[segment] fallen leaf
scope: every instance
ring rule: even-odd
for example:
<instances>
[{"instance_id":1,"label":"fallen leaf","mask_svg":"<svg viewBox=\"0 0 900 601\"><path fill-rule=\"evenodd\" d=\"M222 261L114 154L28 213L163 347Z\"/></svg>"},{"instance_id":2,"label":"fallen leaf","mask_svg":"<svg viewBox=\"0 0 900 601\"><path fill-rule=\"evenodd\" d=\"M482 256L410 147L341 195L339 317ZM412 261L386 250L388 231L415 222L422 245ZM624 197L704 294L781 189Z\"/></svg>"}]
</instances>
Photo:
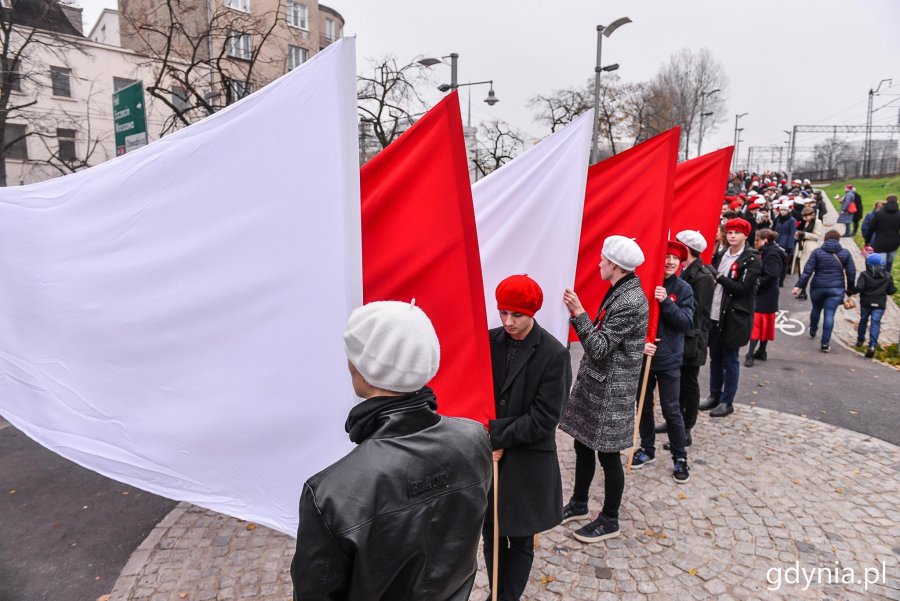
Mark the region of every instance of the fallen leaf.
<instances>
[{"instance_id":1,"label":"fallen leaf","mask_svg":"<svg viewBox=\"0 0 900 601\"><path fill-rule=\"evenodd\" d=\"M744 459L748 461L752 461L753 459L753 457L751 456L745 456Z\"/></svg>"},{"instance_id":2,"label":"fallen leaf","mask_svg":"<svg viewBox=\"0 0 900 601\"><path fill-rule=\"evenodd\" d=\"M854 410L849 410L849 413L852 415L858 415L859 412Z\"/></svg>"},{"instance_id":3,"label":"fallen leaf","mask_svg":"<svg viewBox=\"0 0 900 601\"><path fill-rule=\"evenodd\" d=\"M95 579L95 581L99 581L101 578L100 576L96 576Z\"/></svg>"},{"instance_id":4,"label":"fallen leaf","mask_svg":"<svg viewBox=\"0 0 900 601\"><path fill-rule=\"evenodd\" d=\"M679 501L680 500L683 500L687 498L686 494L684 492L680 492L678 496Z\"/></svg>"},{"instance_id":5,"label":"fallen leaf","mask_svg":"<svg viewBox=\"0 0 900 601\"><path fill-rule=\"evenodd\" d=\"M800 484L800 481L796 479L793 479L792 482L793 484L798 485Z\"/></svg>"},{"instance_id":6,"label":"fallen leaf","mask_svg":"<svg viewBox=\"0 0 900 601\"><path fill-rule=\"evenodd\" d=\"M246 527L247 530L254 530L257 528L256 524L252 523L248 523Z\"/></svg>"},{"instance_id":7,"label":"fallen leaf","mask_svg":"<svg viewBox=\"0 0 900 601\"><path fill-rule=\"evenodd\" d=\"M721 498L728 498L728 494L723 492L724 493L720 493L719 496Z\"/></svg>"},{"instance_id":8,"label":"fallen leaf","mask_svg":"<svg viewBox=\"0 0 900 601\"><path fill-rule=\"evenodd\" d=\"M187 592L179 592L178 596L182 599L186 598L188 594Z\"/></svg>"},{"instance_id":9,"label":"fallen leaf","mask_svg":"<svg viewBox=\"0 0 900 601\"><path fill-rule=\"evenodd\" d=\"M97 601L109 601L111 597L111 594L105 594L97 598Z\"/></svg>"},{"instance_id":10,"label":"fallen leaf","mask_svg":"<svg viewBox=\"0 0 900 601\"><path fill-rule=\"evenodd\" d=\"M649 537L653 537L657 534L656 533L652 528L647 528L647 531L646 529L645 534Z\"/></svg>"},{"instance_id":11,"label":"fallen leaf","mask_svg":"<svg viewBox=\"0 0 900 601\"><path fill-rule=\"evenodd\" d=\"M688 574L692 576L697 576L698 572L698 570L694 568L692 568L688 570Z\"/></svg>"},{"instance_id":12,"label":"fallen leaf","mask_svg":"<svg viewBox=\"0 0 900 601\"><path fill-rule=\"evenodd\" d=\"M557 579L553 576L548 576L546 575L541 577L540 582L545 585L555 581Z\"/></svg>"},{"instance_id":13,"label":"fallen leaf","mask_svg":"<svg viewBox=\"0 0 900 601\"><path fill-rule=\"evenodd\" d=\"M123 491L122 494L124 496L128 496L130 494L129 491Z\"/></svg>"},{"instance_id":14,"label":"fallen leaf","mask_svg":"<svg viewBox=\"0 0 900 601\"><path fill-rule=\"evenodd\" d=\"M9 494L14 494L16 493L16 489L10 489L9 492Z\"/></svg>"},{"instance_id":15,"label":"fallen leaf","mask_svg":"<svg viewBox=\"0 0 900 601\"><path fill-rule=\"evenodd\" d=\"M660 539L664 539L668 538L667 534L663 533L660 533L658 537Z\"/></svg>"},{"instance_id":16,"label":"fallen leaf","mask_svg":"<svg viewBox=\"0 0 900 601\"><path fill-rule=\"evenodd\" d=\"M839 494L843 494L844 492L845 491L841 488L835 488L835 492Z\"/></svg>"}]
</instances>

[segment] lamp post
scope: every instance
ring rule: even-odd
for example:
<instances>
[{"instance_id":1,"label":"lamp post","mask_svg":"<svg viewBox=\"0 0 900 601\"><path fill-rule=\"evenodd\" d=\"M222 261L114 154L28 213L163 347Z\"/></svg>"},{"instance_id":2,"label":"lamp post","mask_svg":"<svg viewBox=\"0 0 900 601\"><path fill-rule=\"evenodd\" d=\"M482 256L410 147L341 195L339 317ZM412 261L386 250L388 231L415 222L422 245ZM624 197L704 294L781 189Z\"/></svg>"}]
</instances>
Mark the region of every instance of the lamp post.
<instances>
[{"instance_id":1,"label":"lamp post","mask_svg":"<svg viewBox=\"0 0 900 601\"><path fill-rule=\"evenodd\" d=\"M735 118L734 139L734 149L733 158L732 171L736 171L738 162L739 142L739 133L744 130L738 128L739 119L749 114L750 113L744 113L740 114L736 114Z\"/></svg>"},{"instance_id":2,"label":"lamp post","mask_svg":"<svg viewBox=\"0 0 900 601\"><path fill-rule=\"evenodd\" d=\"M889 82L889 88L892 84L892 79L882 79L874 90L870 88L868 95L868 103L863 162L863 171L865 177L870 177L871 167L871 135L873 112L873 104L874 96L878 95L882 85L885 82Z\"/></svg>"},{"instance_id":3,"label":"lamp post","mask_svg":"<svg viewBox=\"0 0 900 601\"><path fill-rule=\"evenodd\" d=\"M490 85L488 95L483 101L490 106L495 105L499 100L496 96L493 87L493 80L487 80L475 82L458 83L458 53L452 53L441 58L450 58L451 76L451 80L450 84L443 83L436 88L444 93L457 89L461 87L488 84ZM426 67L430 67L439 64L446 64L443 60L435 58L423 58L417 62ZM469 119L468 127L471 127L471 104L470 102Z\"/></svg>"},{"instance_id":4,"label":"lamp post","mask_svg":"<svg viewBox=\"0 0 900 601\"><path fill-rule=\"evenodd\" d=\"M614 31L623 25L632 22L627 16L614 21L607 26L599 25L596 27L597 31L597 53L595 69L594 102L594 107L595 111L592 135L591 155L590 162L595 163L598 159L599 111L599 97L601 73L604 71L610 72L618 69L619 65L614 64L604 67L601 60L602 50L602 42L603 36L609 37Z\"/></svg>"},{"instance_id":5,"label":"lamp post","mask_svg":"<svg viewBox=\"0 0 900 601\"><path fill-rule=\"evenodd\" d=\"M705 112L705 99L713 94L720 92L722 89L717 89L710 91L701 93L701 102L700 123L698 135L698 147L697 156L701 155L703 132L704 118L708 116L712 116L714 112Z\"/></svg>"}]
</instances>

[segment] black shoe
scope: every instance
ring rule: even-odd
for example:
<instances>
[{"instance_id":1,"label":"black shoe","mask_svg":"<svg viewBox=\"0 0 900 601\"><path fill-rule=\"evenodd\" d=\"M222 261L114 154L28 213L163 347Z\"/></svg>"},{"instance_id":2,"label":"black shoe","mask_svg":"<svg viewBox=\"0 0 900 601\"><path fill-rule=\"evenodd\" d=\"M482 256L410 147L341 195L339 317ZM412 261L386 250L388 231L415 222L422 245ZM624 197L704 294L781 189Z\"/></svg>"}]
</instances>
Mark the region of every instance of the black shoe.
<instances>
[{"instance_id":1,"label":"black shoe","mask_svg":"<svg viewBox=\"0 0 900 601\"><path fill-rule=\"evenodd\" d=\"M744 363L745 367L749 368L753 367L754 363L754 357L752 354L748 354L745 359Z\"/></svg>"},{"instance_id":2,"label":"black shoe","mask_svg":"<svg viewBox=\"0 0 900 601\"><path fill-rule=\"evenodd\" d=\"M707 411L712 409L718 406L720 402L720 393L710 393L708 400L700 404L698 408L701 411Z\"/></svg>"},{"instance_id":3,"label":"black shoe","mask_svg":"<svg viewBox=\"0 0 900 601\"><path fill-rule=\"evenodd\" d=\"M655 432L658 433L666 433L667 431L667 425L666 423L662 423L655 426Z\"/></svg>"},{"instance_id":4,"label":"black shoe","mask_svg":"<svg viewBox=\"0 0 900 601\"><path fill-rule=\"evenodd\" d=\"M686 429L685 434L685 448L692 446L692 440L690 432L690 429ZM667 451L671 451L671 447L669 443L663 443L663 449Z\"/></svg>"},{"instance_id":5,"label":"black shoe","mask_svg":"<svg viewBox=\"0 0 900 601\"><path fill-rule=\"evenodd\" d=\"M754 360L755 359L759 361L766 361L767 359L767 351L762 350L758 350L753 353Z\"/></svg>"},{"instance_id":6,"label":"black shoe","mask_svg":"<svg viewBox=\"0 0 900 601\"><path fill-rule=\"evenodd\" d=\"M655 455L652 455L640 447L633 455L631 467L634 469L639 469L646 465L655 461Z\"/></svg>"},{"instance_id":7,"label":"black shoe","mask_svg":"<svg viewBox=\"0 0 900 601\"><path fill-rule=\"evenodd\" d=\"M815 338L817 334L817 331L812 329L811 328L808 332L810 338Z\"/></svg>"},{"instance_id":8,"label":"black shoe","mask_svg":"<svg viewBox=\"0 0 900 601\"><path fill-rule=\"evenodd\" d=\"M617 520L609 518L601 514L595 520L574 532L574 537L578 540L585 543L593 543L619 536L620 532Z\"/></svg>"},{"instance_id":9,"label":"black shoe","mask_svg":"<svg viewBox=\"0 0 900 601\"><path fill-rule=\"evenodd\" d=\"M734 413L733 404L728 404L722 403L710 412L710 417L722 417L730 415Z\"/></svg>"},{"instance_id":10,"label":"black shoe","mask_svg":"<svg viewBox=\"0 0 900 601\"><path fill-rule=\"evenodd\" d=\"M563 518L561 523L564 524L576 520L587 518L588 514L588 503L571 500L563 509Z\"/></svg>"},{"instance_id":11,"label":"black shoe","mask_svg":"<svg viewBox=\"0 0 900 601\"><path fill-rule=\"evenodd\" d=\"M830 352L830 345L828 344L821 344L820 348L821 352L826 353Z\"/></svg>"},{"instance_id":12,"label":"black shoe","mask_svg":"<svg viewBox=\"0 0 900 601\"><path fill-rule=\"evenodd\" d=\"M674 459L674 466L673 479L680 484L686 483L690 479L690 475L687 460L684 458Z\"/></svg>"},{"instance_id":13,"label":"black shoe","mask_svg":"<svg viewBox=\"0 0 900 601\"><path fill-rule=\"evenodd\" d=\"M866 351L865 356L865 358L874 358L875 354L875 348L871 347Z\"/></svg>"},{"instance_id":14,"label":"black shoe","mask_svg":"<svg viewBox=\"0 0 900 601\"><path fill-rule=\"evenodd\" d=\"M865 344L865 340L857 340L854 346L861 349Z\"/></svg>"},{"instance_id":15,"label":"black shoe","mask_svg":"<svg viewBox=\"0 0 900 601\"><path fill-rule=\"evenodd\" d=\"M806 292L800 292L802 293L798 294L797 298L801 300L807 300L808 298Z\"/></svg>"}]
</instances>

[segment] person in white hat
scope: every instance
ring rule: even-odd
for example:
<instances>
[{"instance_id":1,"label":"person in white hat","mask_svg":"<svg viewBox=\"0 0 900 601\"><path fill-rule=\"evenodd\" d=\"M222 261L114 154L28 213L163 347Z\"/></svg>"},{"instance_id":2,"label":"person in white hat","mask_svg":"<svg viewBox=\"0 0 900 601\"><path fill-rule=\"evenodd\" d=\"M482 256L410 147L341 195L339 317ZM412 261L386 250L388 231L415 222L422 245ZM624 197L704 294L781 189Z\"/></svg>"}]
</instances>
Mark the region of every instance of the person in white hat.
<instances>
[{"instance_id":1,"label":"person in white hat","mask_svg":"<svg viewBox=\"0 0 900 601\"><path fill-rule=\"evenodd\" d=\"M346 323L344 341L353 388L360 401L351 409L345 426L351 440L358 445L350 454L307 480L300 500L298 536L291 571L295 599L364 599L368 601L406 599L456 600L468 598L476 576L476 556L491 483L491 444L483 425L470 420L444 417L436 413L437 400L427 385L439 368L440 348L434 328L423 311L409 302L372 302L355 310Z\"/></svg>"},{"instance_id":2,"label":"person in white hat","mask_svg":"<svg viewBox=\"0 0 900 601\"><path fill-rule=\"evenodd\" d=\"M596 467L595 452L604 473L604 506L597 518L576 531L574 537L583 542L591 543L618 536L620 532L618 518L624 487L624 472L619 452L632 446L636 400L648 321L649 304L634 270L644 262L643 252L635 241L623 236L610 236L604 241L600 263L600 277L612 284L601 302L597 315L591 320L574 290L568 288L562 297L571 314L570 321L584 350L574 385L560 423L560 429L575 438L576 464L574 490L570 501L563 509L563 522L588 519L589 491Z\"/></svg>"}]
</instances>

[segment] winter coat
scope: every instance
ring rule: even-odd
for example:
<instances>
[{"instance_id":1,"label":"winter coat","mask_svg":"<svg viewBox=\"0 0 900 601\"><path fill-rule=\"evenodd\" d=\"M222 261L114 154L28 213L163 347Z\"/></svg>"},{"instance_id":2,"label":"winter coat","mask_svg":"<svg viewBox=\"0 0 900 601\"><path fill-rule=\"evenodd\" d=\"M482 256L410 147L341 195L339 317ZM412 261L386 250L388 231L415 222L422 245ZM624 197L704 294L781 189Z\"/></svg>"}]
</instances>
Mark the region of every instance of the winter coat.
<instances>
[{"instance_id":1,"label":"winter coat","mask_svg":"<svg viewBox=\"0 0 900 601\"><path fill-rule=\"evenodd\" d=\"M874 209L866 215L863 220L860 227L862 234L864 239L868 238L867 237L871 222L873 219L876 212Z\"/></svg>"},{"instance_id":2,"label":"winter coat","mask_svg":"<svg viewBox=\"0 0 900 601\"><path fill-rule=\"evenodd\" d=\"M774 313L778 311L778 302L780 289L779 285L782 273L785 268L786 255L783 249L774 242L769 242L760 249L762 264L762 272L760 276L756 298L755 313Z\"/></svg>"},{"instance_id":3,"label":"winter coat","mask_svg":"<svg viewBox=\"0 0 900 601\"><path fill-rule=\"evenodd\" d=\"M854 189L854 198L853 202L856 206L856 210L853 214L853 222L859 222L863 217L864 206L863 205L861 195Z\"/></svg>"},{"instance_id":4,"label":"winter coat","mask_svg":"<svg viewBox=\"0 0 900 601\"><path fill-rule=\"evenodd\" d=\"M681 275L682 279L691 286L693 292L694 308L692 326L685 334L684 349L682 364L689 366L699 366L705 364L707 355L710 314L716 276L710 267L702 264L702 260L696 259L684 269Z\"/></svg>"},{"instance_id":5,"label":"winter coat","mask_svg":"<svg viewBox=\"0 0 900 601\"><path fill-rule=\"evenodd\" d=\"M855 205L855 196L853 191L851 189L845 193L843 200L841 202L841 211L836 222L843 224L851 223L853 220L853 215L848 211L851 204Z\"/></svg>"},{"instance_id":6,"label":"winter coat","mask_svg":"<svg viewBox=\"0 0 900 601\"><path fill-rule=\"evenodd\" d=\"M861 272L856 284L856 291L860 293L860 307L877 308L885 309L888 296L895 294L897 290L890 275L886 271L884 266L879 266L867 265L865 270Z\"/></svg>"},{"instance_id":7,"label":"winter coat","mask_svg":"<svg viewBox=\"0 0 900 601\"><path fill-rule=\"evenodd\" d=\"M637 276L628 275L617 283L602 302L594 325L585 312L572 318L571 322L584 350L574 385L560 423L560 429L590 448L602 452L617 452L633 446L635 403L648 323L649 305Z\"/></svg>"},{"instance_id":8,"label":"winter coat","mask_svg":"<svg viewBox=\"0 0 900 601\"><path fill-rule=\"evenodd\" d=\"M568 350L536 322L517 351L507 372L506 365L509 337L502 326L489 331L496 417L488 423L492 449L503 449L504 453L499 463L499 505L500 535L515 537L530 536L558 525L562 519L562 487L555 438L556 429L572 383L570 356ZM493 493L488 494L489 503L486 521L493 524Z\"/></svg>"},{"instance_id":9,"label":"winter coat","mask_svg":"<svg viewBox=\"0 0 900 601\"><path fill-rule=\"evenodd\" d=\"M341 460L308 479L301 494L298 536L291 571L295 599L355 601L394 601L404 599L467 601L476 575L476 559L492 476L491 444L483 426L471 420L439 416L433 394L427 387L400 397L375 397L359 403L350 412L347 431L358 446Z\"/></svg>"},{"instance_id":10,"label":"winter coat","mask_svg":"<svg viewBox=\"0 0 900 601\"><path fill-rule=\"evenodd\" d=\"M736 259L733 270L727 275L718 275L716 281L723 289L720 311L717 319L719 331L716 345L721 348L740 348L749 342L754 319L756 291L762 267L762 263L758 252L748 246ZM713 265L717 268L725 252L714 256Z\"/></svg>"},{"instance_id":11,"label":"winter coat","mask_svg":"<svg viewBox=\"0 0 900 601\"><path fill-rule=\"evenodd\" d=\"M797 257L796 261L798 264L797 272L802 272L814 250L819 247L825 233L825 227L819 219L815 219L808 224L804 221L798 228L798 241L799 253L794 253Z\"/></svg>"},{"instance_id":12,"label":"winter coat","mask_svg":"<svg viewBox=\"0 0 900 601\"><path fill-rule=\"evenodd\" d=\"M783 217L780 215L776 218L773 224L774 231L778 234L777 243L787 254L792 254L795 246L796 240L797 223L792 214L789 214Z\"/></svg>"},{"instance_id":13,"label":"winter coat","mask_svg":"<svg viewBox=\"0 0 900 601\"><path fill-rule=\"evenodd\" d=\"M855 265L849 251L843 248L838 240L833 239L824 241L822 246L813 252L802 273L796 285L798 287L803 288L809 283L810 290L840 288L850 295L856 276Z\"/></svg>"},{"instance_id":14,"label":"winter coat","mask_svg":"<svg viewBox=\"0 0 900 601\"><path fill-rule=\"evenodd\" d=\"M694 308L693 293L691 286L677 276L673 275L664 279L663 284L667 292L667 298L659 304L659 317L657 331L657 348L651 364L651 370L661 371L678 370L682 364L684 349L684 335L693 326L693 312Z\"/></svg>"},{"instance_id":15,"label":"winter coat","mask_svg":"<svg viewBox=\"0 0 900 601\"><path fill-rule=\"evenodd\" d=\"M870 223L868 233L865 239L867 244L871 244L876 253L885 253L895 251L900 247L900 210L897 203L886 203L875 215Z\"/></svg>"}]
</instances>

